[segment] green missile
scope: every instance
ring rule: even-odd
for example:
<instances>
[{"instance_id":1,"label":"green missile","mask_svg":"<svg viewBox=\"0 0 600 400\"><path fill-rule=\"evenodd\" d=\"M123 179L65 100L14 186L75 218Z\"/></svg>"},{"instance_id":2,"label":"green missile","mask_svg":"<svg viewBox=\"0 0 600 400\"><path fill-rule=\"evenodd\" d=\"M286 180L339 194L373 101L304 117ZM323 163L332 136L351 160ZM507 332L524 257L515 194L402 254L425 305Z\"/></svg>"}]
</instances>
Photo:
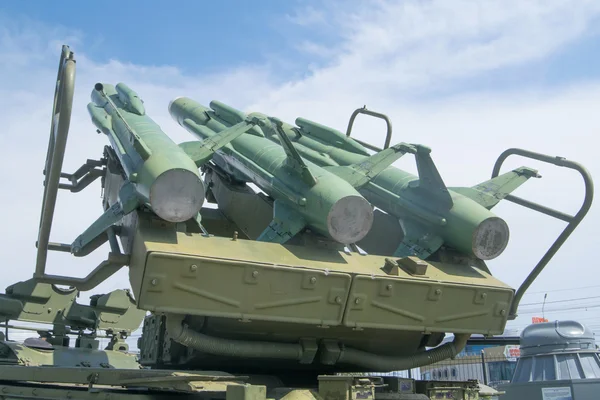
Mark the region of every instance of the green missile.
<instances>
[{"instance_id":1,"label":"green missile","mask_svg":"<svg viewBox=\"0 0 600 400\"><path fill-rule=\"evenodd\" d=\"M122 170L124 182L119 191L117 201L74 241L71 247L73 254L85 254L85 247L93 247L92 242L128 214L143 205L148 207L161 219L174 223L183 222L193 218L197 219L204 200L204 186L198 171L199 166L211 159L216 150L256 125L250 121L243 121L223 131L201 145L179 146L171 140L151 118L146 114L143 102L137 94L123 83L113 85L97 83L91 94L92 103L88 104L88 111L95 126L108 137L110 144L110 157L115 158Z\"/></svg>"},{"instance_id":2,"label":"green missile","mask_svg":"<svg viewBox=\"0 0 600 400\"><path fill-rule=\"evenodd\" d=\"M93 122L109 139L122 165L128 180L134 187L140 203L148 204L159 217L169 222L183 222L197 215L204 201L204 188L195 163L180 147L169 138L151 118L147 116L142 102L135 92L122 83L115 86L97 83L92 94L92 102L87 107Z\"/></svg>"},{"instance_id":3,"label":"green missile","mask_svg":"<svg viewBox=\"0 0 600 400\"><path fill-rule=\"evenodd\" d=\"M361 240L370 230L373 220L373 210L371 205L351 184L332 173L310 162L304 161L284 134L280 136L283 147L263 137L260 131L250 132L240 136L221 148L215 155L214 162L237 179L254 183L275 200L273 220L257 240L283 243L291 238L305 227L331 238L342 244L351 244ZM188 98L179 98L172 101L169 106L170 115L183 127L204 142L228 128L222 123L223 110L211 110ZM409 149L394 147L382 154L376 155L371 161L382 170L396 160ZM254 119L263 130L272 130L276 136L279 129L280 121L258 114L248 116ZM360 170L349 167L348 172L364 178ZM232 113L237 122L241 119L240 114Z\"/></svg>"}]
</instances>

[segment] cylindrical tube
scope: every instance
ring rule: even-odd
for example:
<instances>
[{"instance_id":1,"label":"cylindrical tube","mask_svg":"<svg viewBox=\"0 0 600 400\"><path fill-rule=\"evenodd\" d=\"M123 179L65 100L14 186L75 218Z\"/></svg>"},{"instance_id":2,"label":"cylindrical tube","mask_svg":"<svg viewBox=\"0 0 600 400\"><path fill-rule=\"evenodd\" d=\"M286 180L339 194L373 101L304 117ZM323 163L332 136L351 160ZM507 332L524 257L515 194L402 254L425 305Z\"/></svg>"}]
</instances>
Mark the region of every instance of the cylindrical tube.
<instances>
[{"instance_id":1,"label":"cylindrical tube","mask_svg":"<svg viewBox=\"0 0 600 400\"><path fill-rule=\"evenodd\" d=\"M93 104L88 105L88 109L95 125L109 137L125 171L128 180L134 183L138 196L161 218L171 222L183 222L197 215L204 201L204 188L196 164L180 147L169 138L151 118L146 115L142 104L137 94L123 84L117 85L117 89L111 85L97 84L92 93Z\"/></svg>"}]
</instances>

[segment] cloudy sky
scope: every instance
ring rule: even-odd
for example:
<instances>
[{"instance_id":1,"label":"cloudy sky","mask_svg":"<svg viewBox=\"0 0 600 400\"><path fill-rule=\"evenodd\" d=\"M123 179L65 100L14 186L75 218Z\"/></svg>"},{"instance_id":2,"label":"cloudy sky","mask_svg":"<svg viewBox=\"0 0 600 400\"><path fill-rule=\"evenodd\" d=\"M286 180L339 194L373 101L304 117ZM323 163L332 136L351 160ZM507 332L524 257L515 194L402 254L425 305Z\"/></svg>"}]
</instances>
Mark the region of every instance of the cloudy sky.
<instances>
[{"instance_id":1,"label":"cloudy sky","mask_svg":"<svg viewBox=\"0 0 600 400\"><path fill-rule=\"evenodd\" d=\"M2 237L0 287L32 277L44 165L58 58L62 43L70 45L77 59L77 87L64 171L74 171L88 158L99 158L107 139L97 134L85 110L94 82L126 83L143 97L148 112L177 143L192 138L170 118L166 105L177 96L189 96L205 104L215 98L247 111L260 111L291 122L300 115L344 131L352 110L363 105L391 116L395 142L423 143L433 148L432 156L448 186L470 186L489 178L495 160L505 148L519 147L582 162L594 176L600 176L597 153L600 116L600 2L595 0L409 1L308 1L211 2L179 1L175 7L167 2L95 2L63 1L58 8L52 2L4 0L0 5L0 172ZM544 293L548 293L545 316L551 319L578 318L600 332L600 304L597 249L600 243L598 207L593 206L588 216L525 296L520 317L508 326L521 329L540 313ZM488 264L495 276L516 288L566 224L510 204L500 204L495 210L511 227L511 242L503 255ZM583 184L577 173L515 157L506 163L506 169L526 164L539 170L543 178L529 181L516 194L574 214L583 200ZM99 182L80 194L61 193L51 240L69 243L101 213ZM63 254L51 254L48 265L49 272L85 276L106 254L100 250L83 260ZM358 137L376 144L383 143L384 127L380 122L359 118L355 131ZM125 270L94 292L129 286ZM413 159L399 161L397 166L416 173Z\"/></svg>"}]
</instances>

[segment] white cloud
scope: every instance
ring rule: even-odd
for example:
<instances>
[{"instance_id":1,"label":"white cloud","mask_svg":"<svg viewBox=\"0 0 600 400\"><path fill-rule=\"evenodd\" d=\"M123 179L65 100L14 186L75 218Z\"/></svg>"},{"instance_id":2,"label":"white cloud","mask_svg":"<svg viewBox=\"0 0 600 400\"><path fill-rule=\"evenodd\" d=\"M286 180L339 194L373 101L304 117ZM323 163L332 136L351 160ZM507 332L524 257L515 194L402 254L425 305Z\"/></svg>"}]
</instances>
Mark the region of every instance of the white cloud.
<instances>
[{"instance_id":1,"label":"white cloud","mask_svg":"<svg viewBox=\"0 0 600 400\"><path fill-rule=\"evenodd\" d=\"M483 73L539 60L585 35L600 10L598 1L539 1L453 2L425 1L389 2L379 1L348 10L328 7L326 15L314 8L295 22L306 27L324 19L335 25L341 40L336 47L326 48L320 43L303 42L306 49L318 50L327 60L327 67L315 68L305 77L278 85L267 66L238 66L211 76L188 76L173 66L143 66L111 61L103 64L91 60L79 35L66 30L23 26L5 26L0 32L0 76L6 77L0 88L0 144L4 153L0 159L3 233L0 254L6 272L0 279L0 287L31 277L34 267L36 234L42 190L42 174L59 50L62 39L68 38L77 57L77 87L65 171L74 171L85 159L99 157L107 140L92 127L85 108L94 82L125 82L141 95L150 114L176 142L193 139L171 120L166 106L173 97L185 95L206 103L215 98L239 108L273 114L291 123L299 115L344 130L351 111L364 104L390 115L394 125L394 141L418 142L433 147L433 156L448 186L469 186L488 178L495 158L507 147L522 147L580 161L599 177L600 167L594 153L598 143L600 79L559 89L527 88L512 91L468 93L424 100L419 95ZM507 219L512 230L511 245L504 255L489 264L497 277L514 287L519 284L563 225L522 211L509 204L500 204L496 213ZM584 277L596 273L589 261L595 258L594 248L600 238L593 224L599 217L595 208L540 278L534 290L582 286ZM61 193L52 237L54 241L70 242L101 213L97 184L80 194ZM518 193L575 212L581 187L578 176L533 163L511 160L507 168L521 163L538 167L545 178L527 183ZM105 254L98 252L83 259L53 253L49 263L49 272L82 276L95 267ZM359 118L355 132L361 139L382 142L384 129L380 122ZM96 291L102 291L124 286L128 279L124 270ZM414 172L413 160L399 161L399 166Z\"/></svg>"}]
</instances>

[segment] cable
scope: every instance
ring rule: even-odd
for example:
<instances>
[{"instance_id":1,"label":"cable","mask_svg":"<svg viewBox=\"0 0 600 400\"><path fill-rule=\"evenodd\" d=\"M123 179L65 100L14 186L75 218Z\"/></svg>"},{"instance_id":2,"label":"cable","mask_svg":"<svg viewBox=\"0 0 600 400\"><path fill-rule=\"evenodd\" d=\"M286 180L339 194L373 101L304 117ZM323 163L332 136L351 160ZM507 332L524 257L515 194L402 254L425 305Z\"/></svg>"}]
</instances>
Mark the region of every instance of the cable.
<instances>
[{"instance_id":1,"label":"cable","mask_svg":"<svg viewBox=\"0 0 600 400\"><path fill-rule=\"evenodd\" d=\"M600 296L591 296L589 297L585 297L572 299L568 299L552 301L546 301L545 304L549 304L565 302L570 302L575 301L592 299L596 299L600 298ZM520 304L520 307L523 306L540 305L545 303L543 302L539 302L535 303L532 303Z\"/></svg>"},{"instance_id":2,"label":"cable","mask_svg":"<svg viewBox=\"0 0 600 400\"><path fill-rule=\"evenodd\" d=\"M594 285L592 286L588 286L569 288L549 290L548 290L533 292L528 292L524 294L524 296L526 295L541 294L558 292L567 291L577 290L593 288L600 288L600 285Z\"/></svg>"},{"instance_id":3,"label":"cable","mask_svg":"<svg viewBox=\"0 0 600 400\"><path fill-rule=\"evenodd\" d=\"M557 309L549 310L545 310L546 313L548 313L555 312L553 313L562 312L576 310L587 309L592 308L596 308L600 307L600 304L593 304L589 305L583 305L575 307L570 307ZM519 312L519 315L526 314L537 314L541 312L538 310L526 310L528 311Z\"/></svg>"}]
</instances>

